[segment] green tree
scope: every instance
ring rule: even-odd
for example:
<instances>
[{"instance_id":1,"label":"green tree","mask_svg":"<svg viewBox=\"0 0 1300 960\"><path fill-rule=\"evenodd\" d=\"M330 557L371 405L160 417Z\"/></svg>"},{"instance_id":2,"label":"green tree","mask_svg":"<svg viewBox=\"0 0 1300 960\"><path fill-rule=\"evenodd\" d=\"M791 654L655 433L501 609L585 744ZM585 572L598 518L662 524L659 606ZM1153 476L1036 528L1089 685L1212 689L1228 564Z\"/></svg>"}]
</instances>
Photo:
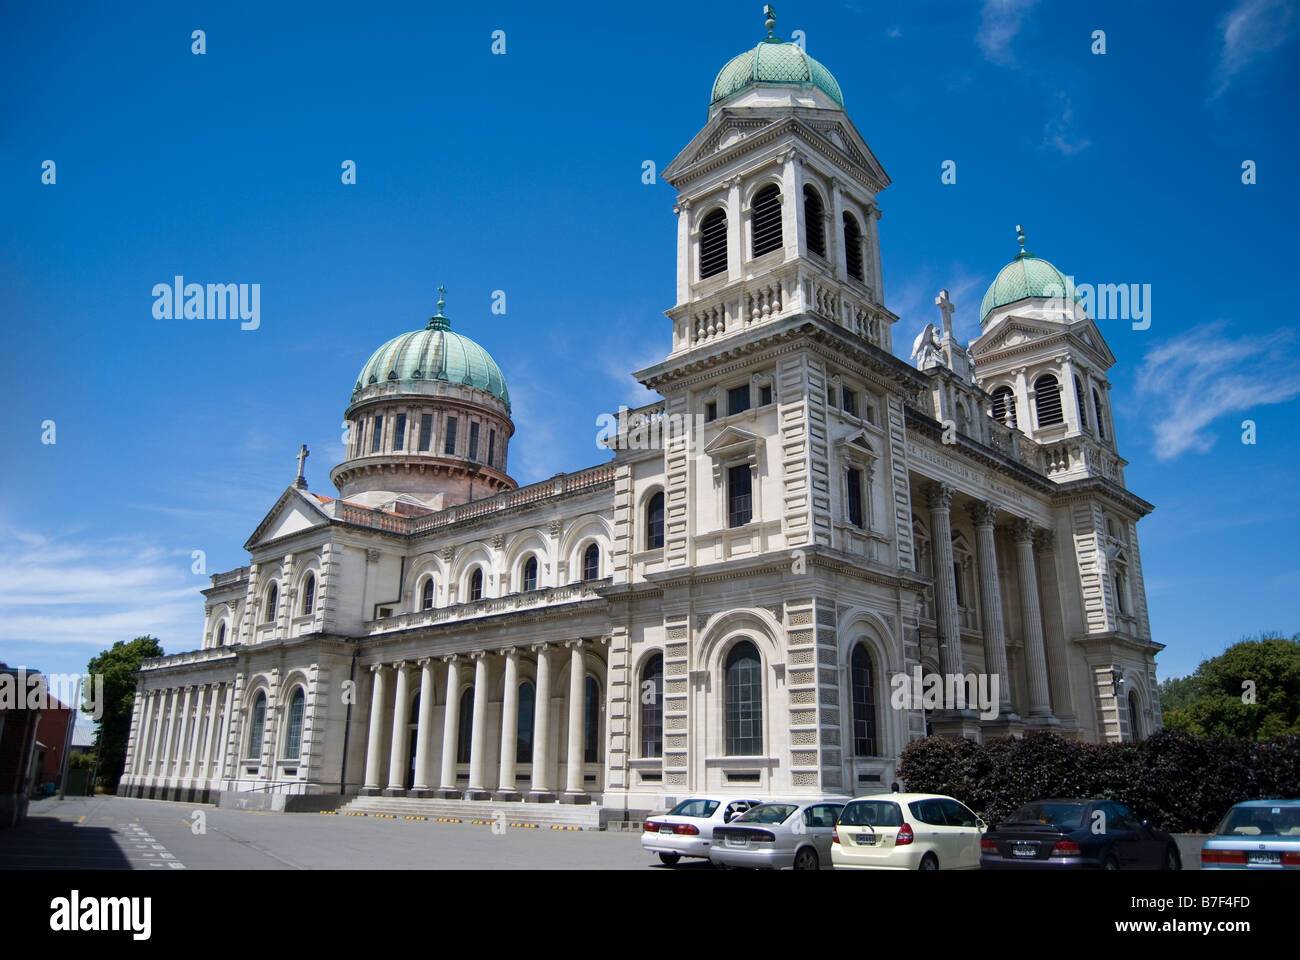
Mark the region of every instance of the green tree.
<instances>
[{"instance_id":1,"label":"green tree","mask_svg":"<svg viewBox=\"0 0 1300 960\"><path fill-rule=\"evenodd\" d=\"M1185 699L1164 712L1165 726L1202 736L1228 736L1260 741L1273 740L1288 734L1300 734L1300 633L1290 639L1280 636L1262 636L1258 639L1246 639L1230 647L1217 657L1203 661L1187 682L1187 688L1173 687L1175 702L1181 694Z\"/></svg>"},{"instance_id":2,"label":"green tree","mask_svg":"<svg viewBox=\"0 0 1300 960\"><path fill-rule=\"evenodd\" d=\"M98 780L108 791L115 791L124 770L126 749L129 737L136 684L135 673L145 659L163 656L164 652L157 638L142 635L129 642L119 641L89 661L87 671L91 677L102 675L104 679L103 707L93 750L100 761Z\"/></svg>"},{"instance_id":3,"label":"green tree","mask_svg":"<svg viewBox=\"0 0 1300 960\"><path fill-rule=\"evenodd\" d=\"M1162 711L1166 718L1166 725L1168 725L1168 715L1173 712L1184 710L1195 698L1195 686L1191 677L1175 677L1162 680L1159 685L1159 698Z\"/></svg>"}]
</instances>

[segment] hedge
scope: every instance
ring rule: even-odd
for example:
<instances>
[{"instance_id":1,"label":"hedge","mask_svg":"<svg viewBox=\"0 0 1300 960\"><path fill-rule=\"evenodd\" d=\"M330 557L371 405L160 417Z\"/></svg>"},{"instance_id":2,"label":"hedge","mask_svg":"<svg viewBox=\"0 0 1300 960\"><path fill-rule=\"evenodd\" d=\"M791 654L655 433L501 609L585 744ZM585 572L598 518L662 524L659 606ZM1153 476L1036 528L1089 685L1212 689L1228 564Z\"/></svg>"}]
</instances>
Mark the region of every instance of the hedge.
<instances>
[{"instance_id":1,"label":"hedge","mask_svg":"<svg viewBox=\"0 0 1300 960\"><path fill-rule=\"evenodd\" d=\"M1300 797L1300 735L1264 742L1218 737L1202 737L1166 728L1139 742L1092 744L1041 731L993 739L982 744L969 740L935 736L910 742L900 756L899 778L908 791L947 794L960 800L991 823L998 823L1025 802L1052 797L1102 797L1120 802L1157 827L1172 832L1209 832L1234 803L1249 800Z\"/></svg>"}]
</instances>

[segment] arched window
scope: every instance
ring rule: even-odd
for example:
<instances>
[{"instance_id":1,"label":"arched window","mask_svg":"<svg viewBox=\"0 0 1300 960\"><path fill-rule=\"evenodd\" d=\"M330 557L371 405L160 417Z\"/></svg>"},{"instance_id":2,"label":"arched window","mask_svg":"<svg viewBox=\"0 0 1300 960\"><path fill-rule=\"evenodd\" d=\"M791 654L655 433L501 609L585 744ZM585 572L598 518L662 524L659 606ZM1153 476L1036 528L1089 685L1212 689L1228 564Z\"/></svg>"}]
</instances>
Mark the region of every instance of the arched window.
<instances>
[{"instance_id":1,"label":"arched window","mask_svg":"<svg viewBox=\"0 0 1300 960\"><path fill-rule=\"evenodd\" d=\"M266 697L264 692L259 692L255 700L250 714L249 733L246 748L246 757L257 759L261 757L265 729Z\"/></svg>"},{"instance_id":2,"label":"arched window","mask_svg":"<svg viewBox=\"0 0 1300 960\"><path fill-rule=\"evenodd\" d=\"M214 646L221 646L225 644L226 628L225 621L223 620L218 623L216 632Z\"/></svg>"},{"instance_id":3,"label":"arched window","mask_svg":"<svg viewBox=\"0 0 1300 960\"><path fill-rule=\"evenodd\" d=\"M533 737L535 710L535 688L532 682L525 681L519 685L518 696L518 708L516 730L516 763L531 763L533 752ZM509 789L511 785L502 785L502 789Z\"/></svg>"},{"instance_id":4,"label":"arched window","mask_svg":"<svg viewBox=\"0 0 1300 960\"><path fill-rule=\"evenodd\" d=\"M992 394L992 412L993 418L1003 424L1010 425L1014 417L1015 396L1011 387L1003 385L997 388Z\"/></svg>"},{"instance_id":5,"label":"arched window","mask_svg":"<svg viewBox=\"0 0 1300 960\"><path fill-rule=\"evenodd\" d=\"M1039 427L1062 423L1063 417L1059 383L1055 377L1049 374L1045 374L1034 381L1035 402Z\"/></svg>"},{"instance_id":6,"label":"arched window","mask_svg":"<svg viewBox=\"0 0 1300 960\"><path fill-rule=\"evenodd\" d=\"M715 208L702 219L700 229L699 268L700 280L725 272L728 268L727 257L727 228L725 211L720 208Z\"/></svg>"},{"instance_id":7,"label":"arched window","mask_svg":"<svg viewBox=\"0 0 1300 960\"><path fill-rule=\"evenodd\" d=\"M285 759L301 759L302 738L305 704L305 698L303 690L300 686L295 691L290 700L286 726L285 750L284 755Z\"/></svg>"},{"instance_id":8,"label":"arched window","mask_svg":"<svg viewBox=\"0 0 1300 960\"><path fill-rule=\"evenodd\" d=\"M754 645L748 641L741 641L735 645L727 656L724 674L726 756L758 756L762 754L762 684L761 661Z\"/></svg>"},{"instance_id":9,"label":"arched window","mask_svg":"<svg viewBox=\"0 0 1300 960\"><path fill-rule=\"evenodd\" d=\"M585 715L584 740L584 763L597 763L599 759L599 721L600 705L599 686L593 677L587 676L584 682L584 711Z\"/></svg>"},{"instance_id":10,"label":"arched window","mask_svg":"<svg viewBox=\"0 0 1300 960\"><path fill-rule=\"evenodd\" d=\"M472 730L474 703L474 687L469 687L462 694L459 706L459 714L457 756L457 763L470 763L472 740Z\"/></svg>"},{"instance_id":11,"label":"arched window","mask_svg":"<svg viewBox=\"0 0 1300 960\"><path fill-rule=\"evenodd\" d=\"M302 595L300 607L301 615L305 616L313 614L314 607L316 588L316 580L314 574L309 572L303 582Z\"/></svg>"},{"instance_id":12,"label":"arched window","mask_svg":"<svg viewBox=\"0 0 1300 960\"><path fill-rule=\"evenodd\" d=\"M824 206L821 196L813 186L806 184L803 189L805 230L807 246L810 252L824 258L826 257L825 219Z\"/></svg>"},{"instance_id":13,"label":"arched window","mask_svg":"<svg viewBox=\"0 0 1300 960\"><path fill-rule=\"evenodd\" d=\"M1140 726L1139 715L1139 708L1138 699L1135 691L1130 691L1128 695L1128 706L1130 734L1133 740L1140 739L1142 735Z\"/></svg>"},{"instance_id":14,"label":"arched window","mask_svg":"<svg viewBox=\"0 0 1300 960\"><path fill-rule=\"evenodd\" d=\"M850 662L853 731L853 750L855 757L877 757L875 704L874 699L874 674L870 655L865 645L860 643L855 646Z\"/></svg>"},{"instance_id":15,"label":"arched window","mask_svg":"<svg viewBox=\"0 0 1300 960\"><path fill-rule=\"evenodd\" d=\"M780 189L774 184L770 184L757 192L753 199L751 209L752 256L756 258L783 246L782 223L782 207Z\"/></svg>"},{"instance_id":16,"label":"arched window","mask_svg":"<svg viewBox=\"0 0 1300 960\"><path fill-rule=\"evenodd\" d=\"M476 567L471 574L469 582L469 595L468 599L471 601L477 601L482 599L483 589L483 574L481 568Z\"/></svg>"},{"instance_id":17,"label":"arched window","mask_svg":"<svg viewBox=\"0 0 1300 960\"><path fill-rule=\"evenodd\" d=\"M639 686L640 710L640 753L643 758L661 758L663 743L662 719L663 713L662 701L663 693L663 656L657 654L648 661L643 669Z\"/></svg>"},{"instance_id":18,"label":"arched window","mask_svg":"<svg viewBox=\"0 0 1300 960\"><path fill-rule=\"evenodd\" d=\"M1116 568L1113 573L1113 582L1117 611L1122 615L1128 615L1128 608L1126 593L1127 586L1125 573L1122 569Z\"/></svg>"},{"instance_id":19,"label":"arched window","mask_svg":"<svg viewBox=\"0 0 1300 960\"><path fill-rule=\"evenodd\" d=\"M599 579L600 554L598 544L592 543L586 549L583 556L583 581L589 581Z\"/></svg>"},{"instance_id":20,"label":"arched window","mask_svg":"<svg viewBox=\"0 0 1300 960\"><path fill-rule=\"evenodd\" d=\"M857 220L852 213L846 211L843 215L843 230L847 272L851 278L864 282L864 262L862 246L862 233Z\"/></svg>"},{"instance_id":21,"label":"arched window","mask_svg":"<svg viewBox=\"0 0 1300 960\"><path fill-rule=\"evenodd\" d=\"M1094 388L1093 393L1094 406L1096 414L1097 432L1099 439L1106 441L1105 421L1102 410L1102 403L1099 392Z\"/></svg>"},{"instance_id":22,"label":"arched window","mask_svg":"<svg viewBox=\"0 0 1300 960\"><path fill-rule=\"evenodd\" d=\"M538 564L535 556L530 556L525 562L523 569L522 584L523 591L533 591L537 589L538 585Z\"/></svg>"},{"instance_id":23,"label":"arched window","mask_svg":"<svg viewBox=\"0 0 1300 960\"><path fill-rule=\"evenodd\" d=\"M435 588L434 579L431 575L423 579L420 595L420 610L427 610L432 609L434 605L434 592Z\"/></svg>"},{"instance_id":24,"label":"arched window","mask_svg":"<svg viewBox=\"0 0 1300 960\"><path fill-rule=\"evenodd\" d=\"M657 492L649 500L646 509L646 549L659 549L664 547L664 496L663 492Z\"/></svg>"},{"instance_id":25,"label":"arched window","mask_svg":"<svg viewBox=\"0 0 1300 960\"><path fill-rule=\"evenodd\" d=\"M276 581L271 581L266 588L265 597L265 605L263 621L269 623L274 621L277 615L278 599L278 585Z\"/></svg>"},{"instance_id":26,"label":"arched window","mask_svg":"<svg viewBox=\"0 0 1300 960\"><path fill-rule=\"evenodd\" d=\"M1081 382L1077 376L1074 379L1074 384L1080 424L1080 430L1085 433L1088 429L1087 407L1084 392Z\"/></svg>"}]
</instances>

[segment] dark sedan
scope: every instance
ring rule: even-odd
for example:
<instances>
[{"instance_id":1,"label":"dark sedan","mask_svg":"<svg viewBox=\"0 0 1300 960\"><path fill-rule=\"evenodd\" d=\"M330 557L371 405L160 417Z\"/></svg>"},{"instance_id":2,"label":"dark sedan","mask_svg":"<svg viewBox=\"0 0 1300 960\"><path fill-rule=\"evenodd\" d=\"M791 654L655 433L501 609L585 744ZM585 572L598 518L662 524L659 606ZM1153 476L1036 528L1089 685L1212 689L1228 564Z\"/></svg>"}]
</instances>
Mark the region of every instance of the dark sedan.
<instances>
[{"instance_id":1,"label":"dark sedan","mask_svg":"<svg viewBox=\"0 0 1300 960\"><path fill-rule=\"evenodd\" d=\"M1109 799L1042 799L1022 806L1005 821L990 829L981 840L981 869L1121 869L1180 870L1182 865L1174 838L1137 817L1126 807Z\"/></svg>"}]
</instances>

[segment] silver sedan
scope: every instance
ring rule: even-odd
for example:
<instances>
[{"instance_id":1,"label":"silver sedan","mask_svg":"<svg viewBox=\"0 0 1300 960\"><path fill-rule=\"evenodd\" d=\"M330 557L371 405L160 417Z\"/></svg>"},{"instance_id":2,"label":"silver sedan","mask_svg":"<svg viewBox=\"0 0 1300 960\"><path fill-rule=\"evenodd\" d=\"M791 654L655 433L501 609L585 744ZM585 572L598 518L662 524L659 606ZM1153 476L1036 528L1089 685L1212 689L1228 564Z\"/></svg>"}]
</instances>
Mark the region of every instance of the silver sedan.
<instances>
[{"instance_id":1,"label":"silver sedan","mask_svg":"<svg viewBox=\"0 0 1300 960\"><path fill-rule=\"evenodd\" d=\"M1300 869L1300 799L1285 800L1258 800L1239 803L1230 809L1213 836L1204 842L1201 854L1202 869L1277 870Z\"/></svg>"},{"instance_id":2,"label":"silver sedan","mask_svg":"<svg viewBox=\"0 0 1300 960\"><path fill-rule=\"evenodd\" d=\"M837 819L845 804L843 798L764 803L754 807L725 826L715 828L709 858L714 865L726 867L812 870L831 867L831 842Z\"/></svg>"}]
</instances>

